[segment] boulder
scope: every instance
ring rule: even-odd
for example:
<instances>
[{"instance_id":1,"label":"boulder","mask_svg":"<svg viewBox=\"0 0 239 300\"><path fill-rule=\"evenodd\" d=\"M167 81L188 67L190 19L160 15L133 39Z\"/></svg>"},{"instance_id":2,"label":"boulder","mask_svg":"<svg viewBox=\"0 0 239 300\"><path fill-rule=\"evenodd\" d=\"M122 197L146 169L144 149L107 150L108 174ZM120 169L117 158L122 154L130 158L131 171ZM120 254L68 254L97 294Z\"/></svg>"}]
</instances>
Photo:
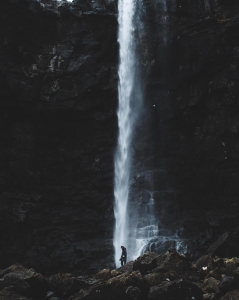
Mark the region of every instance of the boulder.
<instances>
[{"instance_id":1,"label":"boulder","mask_svg":"<svg viewBox=\"0 0 239 300\"><path fill-rule=\"evenodd\" d=\"M239 274L239 272L237 277L238 262L238 258L234 257L230 259L226 259L218 258L215 260L214 261L214 269L209 272L206 277L207 278L213 277L214 278L218 280L221 280L225 275L233 277L238 278Z\"/></svg>"},{"instance_id":2,"label":"boulder","mask_svg":"<svg viewBox=\"0 0 239 300\"><path fill-rule=\"evenodd\" d=\"M163 274L159 273L152 273L148 274L144 276L144 280L149 287L152 287L160 284L162 280Z\"/></svg>"},{"instance_id":3,"label":"boulder","mask_svg":"<svg viewBox=\"0 0 239 300\"><path fill-rule=\"evenodd\" d=\"M174 299L176 296L178 290L175 282L169 282L161 285L158 285L150 288L148 299L151 300L156 300L158 299L162 300L166 300L167 298L172 299Z\"/></svg>"},{"instance_id":4,"label":"boulder","mask_svg":"<svg viewBox=\"0 0 239 300\"><path fill-rule=\"evenodd\" d=\"M114 277L122 274L123 273L117 270L112 270L111 273L111 277Z\"/></svg>"},{"instance_id":5,"label":"boulder","mask_svg":"<svg viewBox=\"0 0 239 300\"><path fill-rule=\"evenodd\" d=\"M214 268L215 267L219 267L219 268L223 266L224 264L224 260L221 258L215 258L213 261Z\"/></svg>"},{"instance_id":6,"label":"boulder","mask_svg":"<svg viewBox=\"0 0 239 300\"><path fill-rule=\"evenodd\" d=\"M109 269L105 269L101 271L96 274L95 277L98 279L109 279L111 276L111 270Z\"/></svg>"},{"instance_id":7,"label":"boulder","mask_svg":"<svg viewBox=\"0 0 239 300\"><path fill-rule=\"evenodd\" d=\"M141 298L141 294L142 294L140 289L137 287L129 286L126 291L126 295L129 296L130 299L135 300L140 300Z\"/></svg>"},{"instance_id":8,"label":"boulder","mask_svg":"<svg viewBox=\"0 0 239 300\"><path fill-rule=\"evenodd\" d=\"M220 268L223 269L224 273L224 274L229 275L233 275L234 271L238 268L239 264L239 259L236 257L234 257L230 259L225 259L224 261L224 265Z\"/></svg>"},{"instance_id":9,"label":"boulder","mask_svg":"<svg viewBox=\"0 0 239 300\"><path fill-rule=\"evenodd\" d=\"M197 261L195 265L196 265L197 269L202 270L203 268L207 268L207 270L211 270L212 268L213 261L211 256L209 255L204 255L200 257Z\"/></svg>"},{"instance_id":10,"label":"boulder","mask_svg":"<svg viewBox=\"0 0 239 300\"><path fill-rule=\"evenodd\" d=\"M33 293L31 286L25 281L21 279L12 277L11 276L7 277L9 275L6 275L6 278L3 278L1 284L2 282L2 286L6 287L10 287L10 286L14 287L14 291L20 294L21 295L28 297L31 297Z\"/></svg>"},{"instance_id":11,"label":"boulder","mask_svg":"<svg viewBox=\"0 0 239 300\"><path fill-rule=\"evenodd\" d=\"M69 300L82 300L80 299L89 300L95 300L99 299L110 300L112 299L117 300L121 300L126 297L126 292L129 287L138 288L143 297L147 292L147 288L139 271L135 271L131 273L125 273L112 278L107 280L101 281L95 284L91 287L86 289L82 289L80 292L69 298ZM127 292L130 293L130 290ZM136 289L133 290L136 291Z\"/></svg>"},{"instance_id":12,"label":"boulder","mask_svg":"<svg viewBox=\"0 0 239 300\"><path fill-rule=\"evenodd\" d=\"M219 281L214 278L207 278L209 279L205 279L204 282L201 287L204 292L207 293L220 293L219 286L218 288L219 282Z\"/></svg>"},{"instance_id":13,"label":"boulder","mask_svg":"<svg viewBox=\"0 0 239 300\"><path fill-rule=\"evenodd\" d=\"M232 290L234 291L230 291L224 295L224 296L219 299L221 300L238 300L239 298L239 290Z\"/></svg>"},{"instance_id":14,"label":"boulder","mask_svg":"<svg viewBox=\"0 0 239 300\"><path fill-rule=\"evenodd\" d=\"M141 273L142 274L146 274L148 270L149 271L155 268L156 266L157 257L159 256L158 254L151 252L146 252L145 254L139 257L134 261L133 266L133 270L135 271L139 270Z\"/></svg>"},{"instance_id":15,"label":"boulder","mask_svg":"<svg viewBox=\"0 0 239 300\"><path fill-rule=\"evenodd\" d=\"M176 252L172 251L171 252L167 252L165 257L164 262L166 264L175 264L178 269L183 270L188 270L191 266L190 262L186 259L184 255L181 255Z\"/></svg>"},{"instance_id":16,"label":"boulder","mask_svg":"<svg viewBox=\"0 0 239 300\"><path fill-rule=\"evenodd\" d=\"M231 288L232 290L234 286L235 288L236 281L234 277L230 276L226 276L222 278L219 284L219 289L223 292L228 292Z\"/></svg>"},{"instance_id":17,"label":"boulder","mask_svg":"<svg viewBox=\"0 0 239 300\"><path fill-rule=\"evenodd\" d=\"M191 271L191 263L184 257L186 256L181 255L176 252L172 251L168 251L164 257L160 257L156 258L156 262L157 266L154 270L154 272L169 273L174 273L178 275L185 275L185 272Z\"/></svg>"},{"instance_id":18,"label":"boulder","mask_svg":"<svg viewBox=\"0 0 239 300\"><path fill-rule=\"evenodd\" d=\"M27 269L22 266L18 264L15 264L6 269L2 271L1 275L2 279L1 284L5 286L6 287L10 286L14 286L14 290L22 295L29 296L33 296L35 295L44 297L46 293L46 282L44 278L41 274L34 271L34 269Z\"/></svg>"},{"instance_id":19,"label":"boulder","mask_svg":"<svg viewBox=\"0 0 239 300\"><path fill-rule=\"evenodd\" d=\"M119 272L123 273L128 272L132 273L134 271L133 269L134 261L131 261L126 264L117 269L116 271Z\"/></svg>"},{"instance_id":20,"label":"boulder","mask_svg":"<svg viewBox=\"0 0 239 300\"><path fill-rule=\"evenodd\" d=\"M195 284L190 282L186 280L179 280L177 281L169 282L164 284L153 287L150 289L148 299L151 300L168 300L189 299L202 300L203 298L202 290Z\"/></svg>"},{"instance_id":21,"label":"boulder","mask_svg":"<svg viewBox=\"0 0 239 300\"><path fill-rule=\"evenodd\" d=\"M5 288L4 289L0 291L0 299L3 300L29 300L31 299L24 296L17 294L13 288L14 287L7 287Z\"/></svg>"},{"instance_id":22,"label":"boulder","mask_svg":"<svg viewBox=\"0 0 239 300\"><path fill-rule=\"evenodd\" d=\"M54 291L58 294L62 296L68 297L73 294L86 287L90 285L86 281L73 277L73 275L68 273L64 274L59 273L46 278L46 279L48 286L49 289Z\"/></svg>"},{"instance_id":23,"label":"boulder","mask_svg":"<svg viewBox=\"0 0 239 300\"><path fill-rule=\"evenodd\" d=\"M97 283L101 280L99 279L98 279L94 276L96 275L81 275L76 278L79 280L80 280L83 286L86 287L92 286L92 285ZM73 277L72 274L71 276ZM70 275L69 273L68 275Z\"/></svg>"},{"instance_id":24,"label":"boulder","mask_svg":"<svg viewBox=\"0 0 239 300\"><path fill-rule=\"evenodd\" d=\"M207 255L202 255L197 261L195 265L196 268L199 272L201 280L202 279L204 279L209 273L213 268L213 261L211 256Z\"/></svg>"},{"instance_id":25,"label":"boulder","mask_svg":"<svg viewBox=\"0 0 239 300\"><path fill-rule=\"evenodd\" d=\"M207 274L206 279L211 278L213 278L220 281L222 278L222 272L219 268L215 268L215 269L211 271Z\"/></svg>"}]
</instances>

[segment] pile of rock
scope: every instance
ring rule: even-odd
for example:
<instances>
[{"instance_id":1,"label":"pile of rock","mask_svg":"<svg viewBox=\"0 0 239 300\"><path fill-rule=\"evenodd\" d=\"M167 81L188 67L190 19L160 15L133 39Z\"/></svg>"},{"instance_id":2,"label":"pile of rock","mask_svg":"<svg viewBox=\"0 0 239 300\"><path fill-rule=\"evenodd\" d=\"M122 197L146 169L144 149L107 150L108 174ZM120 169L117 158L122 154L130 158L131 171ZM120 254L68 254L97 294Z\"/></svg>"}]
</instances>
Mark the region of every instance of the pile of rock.
<instances>
[{"instance_id":1,"label":"pile of rock","mask_svg":"<svg viewBox=\"0 0 239 300\"><path fill-rule=\"evenodd\" d=\"M71 274L56 274L49 277L45 277L31 269L27 269L17 264L10 267L0 272L0 300L27 300L31 299L62 300L144 300L198 300L209 299L234 300L239 299L239 258L223 259L207 255L203 256L194 264L189 261L183 256L173 251L169 251L164 255L159 255L155 253L148 252L138 258L115 270L105 269L94 275L88 276L74 276Z\"/></svg>"}]
</instances>

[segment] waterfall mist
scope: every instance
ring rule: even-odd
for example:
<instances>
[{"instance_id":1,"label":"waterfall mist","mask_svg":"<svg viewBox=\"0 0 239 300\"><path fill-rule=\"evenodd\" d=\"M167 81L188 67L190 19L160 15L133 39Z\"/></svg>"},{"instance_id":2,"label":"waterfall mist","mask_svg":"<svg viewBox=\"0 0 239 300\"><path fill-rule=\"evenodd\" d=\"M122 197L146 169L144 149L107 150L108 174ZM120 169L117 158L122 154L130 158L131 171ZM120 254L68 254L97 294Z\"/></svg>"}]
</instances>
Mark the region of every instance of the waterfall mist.
<instances>
[{"instance_id":1,"label":"waterfall mist","mask_svg":"<svg viewBox=\"0 0 239 300\"><path fill-rule=\"evenodd\" d=\"M159 229L160 217L155 215L155 203L159 201L164 189L163 182L166 180L164 171L159 168L155 170L154 155L149 145L152 143L152 135L149 105L152 101L152 105L151 109L155 109L155 105L150 98L146 104L144 100L145 82L147 72L150 70L150 65L154 60L150 61L149 44L147 44L147 33L149 29L147 22L147 4L150 7L149 3L142 0L119 0L118 5L118 21L119 27L118 40L120 49L119 54L119 74L118 97L119 102L118 111L118 122L119 132L117 150L115 156L115 184L114 189L115 203L114 208L115 220L114 243L116 267L120 266L121 246L125 246L128 251L128 260L134 259L146 251L152 251L161 252L166 251L168 247L177 249L180 252L185 252L185 246L175 233L162 227ZM167 65L166 55L167 43L167 11L166 0L159 3L160 7L159 11L161 20L161 28L162 42L161 47L163 60L162 64Z\"/></svg>"},{"instance_id":2,"label":"waterfall mist","mask_svg":"<svg viewBox=\"0 0 239 300\"><path fill-rule=\"evenodd\" d=\"M129 233L128 222L128 208L129 186L131 163L131 146L134 128L137 112L134 104L134 111L132 101L135 96L133 94L135 87L136 66L134 32L134 18L136 6L136 0L120 0L118 4L118 17L119 29L118 40L120 48L119 76L118 97L119 101L118 114L118 121L119 133L117 150L115 156L115 183L114 192L115 200L114 211L116 223L115 226L114 238L115 258L116 266L119 266L119 259L121 255L121 250L120 248L122 245L128 248L128 237Z\"/></svg>"}]
</instances>

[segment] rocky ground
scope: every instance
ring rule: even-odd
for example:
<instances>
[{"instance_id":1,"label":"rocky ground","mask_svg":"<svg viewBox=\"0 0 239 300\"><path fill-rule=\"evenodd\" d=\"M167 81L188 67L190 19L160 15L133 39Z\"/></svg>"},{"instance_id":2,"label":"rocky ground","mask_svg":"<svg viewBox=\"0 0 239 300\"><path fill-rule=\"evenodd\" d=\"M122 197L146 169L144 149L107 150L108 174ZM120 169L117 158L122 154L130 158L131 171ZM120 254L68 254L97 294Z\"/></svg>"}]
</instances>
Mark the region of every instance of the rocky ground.
<instances>
[{"instance_id":1,"label":"rocky ground","mask_svg":"<svg viewBox=\"0 0 239 300\"><path fill-rule=\"evenodd\" d=\"M202 256L194 263L189 262L184 256L170 250L164 255L159 255L155 253L148 252L118 269L105 269L91 276L79 276L68 273L59 273L46 277L37 272L33 269L27 269L20 265L16 264L0 272L0 300L81 300L119 300L123 299L132 300L201 300L205 299L216 300L235 300L239 299L239 258L220 258L207 255Z\"/></svg>"}]
</instances>

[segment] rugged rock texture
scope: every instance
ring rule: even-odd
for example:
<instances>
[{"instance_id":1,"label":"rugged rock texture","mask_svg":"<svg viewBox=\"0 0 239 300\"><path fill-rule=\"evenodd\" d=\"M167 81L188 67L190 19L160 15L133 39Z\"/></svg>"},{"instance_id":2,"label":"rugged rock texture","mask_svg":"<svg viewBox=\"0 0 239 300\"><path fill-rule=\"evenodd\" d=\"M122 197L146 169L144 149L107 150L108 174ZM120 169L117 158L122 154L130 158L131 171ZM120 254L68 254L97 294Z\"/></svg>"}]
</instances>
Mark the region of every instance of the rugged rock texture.
<instances>
[{"instance_id":1,"label":"rugged rock texture","mask_svg":"<svg viewBox=\"0 0 239 300\"><path fill-rule=\"evenodd\" d=\"M0 18L2 26L0 32L0 135L1 139L0 156L0 267L4 268L14 263L19 262L43 272L67 272L71 270L93 272L102 267L112 267L113 195L113 156L117 135L116 109L117 105L117 71L118 57L116 8L117 1L106 0L62 2L52 1L6 0L1 3ZM144 45L139 52L145 86L145 104L134 142L134 164L131 199L134 204L138 202L139 226L143 225L143 217L147 212L148 191L154 190L155 212L159 229L166 229L188 240L188 254L195 258L204 253L226 257L239 256L238 242L239 238L238 226L239 206L238 171L239 157L238 153L239 111L238 103L239 39L238 4L236 0L166 0L166 11L164 1L144 0L144 31L142 35ZM176 292L181 283L176 282L159 289L164 294L169 288ZM4 292L14 299L16 293L9 286ZM139 285L127 292L137 298ZM150 288L157 278L161 278L157 272L152 277ZM134 216L137 210L134 205L134 210L130 211L130 218ZM161 247L154 243L155 251ZM176 272L171 278L178 280ZM124 283L129 279L123 276Z\"/></svg>"},{"instance_id":2,"label":"rugged rock texture","mask_svg":"<svg viewBox=\"0 0 239 300\"><path fill-rule=\"evenodd\" d=\"M238 276L239 258L227 259L214 259L210 257L212 264L205 263L201 268L201 263L191 264L185 257L175 252L171 251L163 255L148 252L137 259L116 270L105 269L100 272L93 275L75 277L71 274L59 274L48 277L44 277L32 269L29 270L19 265L14 265L1 272L0 277L0 295L2 300L14 299L19 300L35 299L66 300L118 300L122 299L133 300L148 300L152 299L169 300L189 300L193 299L197 300L210 299L238 299L239 287L239 278ZM145 262L148 262L147 272L145 274ZM206 258L200 258L201 262ZM150 261L155 263L150 265ZM102 276L102 274L107 274L107 276Z\"/></svg>"},{"instance_id":3,"label":"rugged rock texture","mask_svg":"<svg viewBox=\"0 0 239 300\"><path fill-rule=\"evenodd\" d=\"M1 113L0 133L1 137L0 162L1 205L0 210L0 265L4 267L15 262L21 262L28 266L33 266L41 271L55 271L75 268L97 270L100 265L112 265L113 195L113 157L116 141L117 124L115 115L117 103L117 21L110 5L103 11L97 9L96 4L84 4L81 0L71 10L69 4L56 7L57 2L45 1L45 7L34 1L5 1L1 5L0 17L2 24L0 34L1 47L0 54Z\"/></svg>"},{"instance_id":4,"label":"rugged rock texture","mask_svg":"<svg viewBox=\"0 0 239 300\"><path fill-rule=\"evenodd\" d=\"M219 235L229 232L233 247L230 256L239 254L237 246L239 206L237 198L239 194L238 183L238 122L239 112L238 101L239 91L238 38L239 26L237 1L168 1L168 13L163 13L163 2L147 1L147 14L151 18L146 20L145 47L142 51L142 63L147 84L146 95L145 114L148 118L138 137L145 136L145 132L152 132L145 139L139 138L135 150L135 159L141 170L134 180L134 191L142 201L138 209L141 215L147 214L146 204L150 197L148 190L154 191L155 209L159 229L169 228L183 238L190 238L191 242L188 246L188 253L198 256L207 251L211 242L216 241ZM153 242L152 246L160 251L160 244ZM149 170L151 183L149 185L149 175L145 173L145 169ZM221 246L222 256L227 255ZM146 155L149 159L143 161ZM181 4L177 7L176 2Z\"/></svg>"}]
</instances>

